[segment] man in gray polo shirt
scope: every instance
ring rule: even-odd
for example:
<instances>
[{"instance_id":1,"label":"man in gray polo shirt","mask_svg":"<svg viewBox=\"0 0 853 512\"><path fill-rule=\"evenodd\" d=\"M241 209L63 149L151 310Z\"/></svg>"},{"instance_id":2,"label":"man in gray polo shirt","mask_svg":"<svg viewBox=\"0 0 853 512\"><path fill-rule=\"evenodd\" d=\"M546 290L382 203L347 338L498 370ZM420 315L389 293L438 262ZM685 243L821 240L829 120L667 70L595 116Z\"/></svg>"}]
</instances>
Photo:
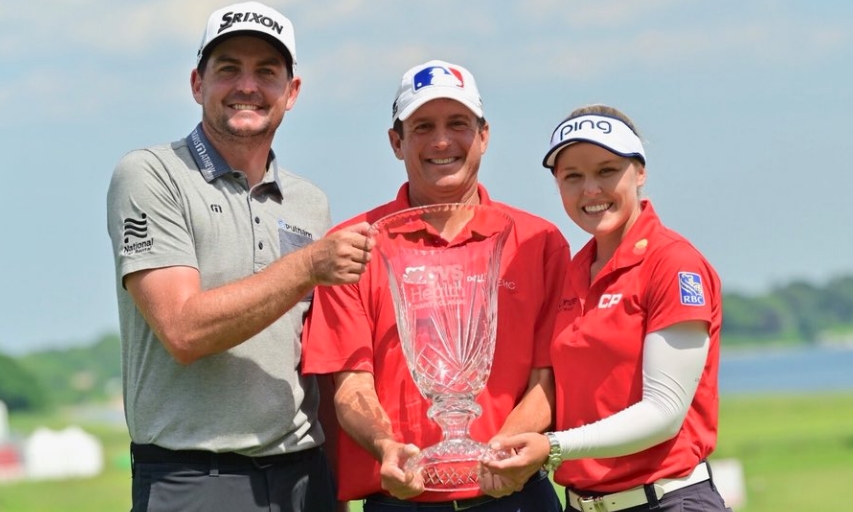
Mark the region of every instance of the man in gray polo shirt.
<instances>
[{"instance_id":1,"label":"man in gray polo shirt","mask_svg":"<svg viewBox=\"0 0 853 512\"><path fill-rule=\"evenodd\" d=\"M202 121L187 137L173 143L130 152L117 164L108 193L108 227L115 257L122 349L123 391L133 459L133 511L264 511L322 512L336 509L334 483L320 447L325 438L317 418L319 399L315 378L300 375L302 322L315 286L357 282L371 256L366 224L324 237L331 222L326 197L317 187L279 167L271 146L277 128L298 97L301 81L294 73L296 54L292 23L277 11L254 1L221 8L210 16L191 76L193 98L202 106Z\"/></svg>"}]
</instances>

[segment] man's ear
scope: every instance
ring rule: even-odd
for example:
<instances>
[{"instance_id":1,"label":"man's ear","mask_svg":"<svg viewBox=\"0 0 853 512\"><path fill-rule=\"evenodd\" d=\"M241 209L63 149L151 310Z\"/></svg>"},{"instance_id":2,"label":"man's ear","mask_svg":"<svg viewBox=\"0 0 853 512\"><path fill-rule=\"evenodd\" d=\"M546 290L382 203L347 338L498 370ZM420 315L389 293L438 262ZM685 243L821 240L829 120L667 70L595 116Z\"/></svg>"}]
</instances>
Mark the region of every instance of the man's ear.
<instances>
[{"instance_id":1,"label":"man's ear","mask_svg":"<svg viewBox=\"0 0 853 512\"><path fill-rule=\"evenodd\" d=\"M201 105L203 104L203 100L201 90L202 77L198 70L194 68L191 73L191 89L193 97L198 104Z\"/></svg>"},{"instance_id":2,"label":"man's ear","mask_svg":"<svg viewBox=\"0 0 853 512\"><path fill-rule=\"evenodd\" d=\"M397 159L403 161L403 155L401 146L402 144L402 139L397 131L392 128L388 130L389 142L394 153Z\"/></svg>"}]
</instances>

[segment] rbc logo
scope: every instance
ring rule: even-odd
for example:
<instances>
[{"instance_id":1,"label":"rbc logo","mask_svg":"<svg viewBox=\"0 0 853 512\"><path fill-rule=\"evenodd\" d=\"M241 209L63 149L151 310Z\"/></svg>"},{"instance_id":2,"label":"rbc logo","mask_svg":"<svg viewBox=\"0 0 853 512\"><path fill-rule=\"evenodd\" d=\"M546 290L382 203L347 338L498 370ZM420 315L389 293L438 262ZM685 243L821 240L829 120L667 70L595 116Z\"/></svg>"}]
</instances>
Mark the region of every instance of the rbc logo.
<instances>
[{"instance_id":1,"label":"rbc logo","mask_svg":"<svg viewBox=\"0 0 853 512\"><path fill-rule=\"evenodd\" d=\"M461 72L453 68L448 68L437 66L431 66L420 71L413 77L413 91L416 92L424 87L436 85L439 86L449 86L464 87L464 83Z\"/></svg>"},{"instance_id":2,"label":"rbc logo","mask_svg":"<svg viewBox=\"0 0 853 512\"><path fill-rule=\"evenodd\" d=\"M692 272L679 272L678 274L680 297L681 305L698 306L704 306L705 302L704 293L700 275Z\"/></svg>"}]
</instances>

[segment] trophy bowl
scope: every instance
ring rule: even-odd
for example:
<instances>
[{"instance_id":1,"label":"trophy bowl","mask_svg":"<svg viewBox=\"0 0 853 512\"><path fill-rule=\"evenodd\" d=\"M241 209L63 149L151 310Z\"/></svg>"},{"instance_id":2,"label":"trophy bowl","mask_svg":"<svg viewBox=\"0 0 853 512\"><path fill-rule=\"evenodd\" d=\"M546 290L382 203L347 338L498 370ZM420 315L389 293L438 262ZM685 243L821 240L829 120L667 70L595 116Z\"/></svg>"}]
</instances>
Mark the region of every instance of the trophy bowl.
<instances>
[{"instance_id":1,"label":"trophy bowl","mask_svg":"<svg viewBox=\"0 0 853 512\"><path fill-rule=\"evenodd\" d=\"M497 296L502 250L513 224L512 218L500 209L492 206L456 204L438 204L402 210L384 217L372 225L370 231L387 270L402 347L409 371L417 387L430 404L427 416L439 425L442 431L441 441L424 449L406 463L406 469L421 473L427 491L453 491L479 488L479 464L482 459L502 456L469 436L470 423L483 412L475 400L484 387L491 371L497 323Z\"/></svg>"}]
</instances>

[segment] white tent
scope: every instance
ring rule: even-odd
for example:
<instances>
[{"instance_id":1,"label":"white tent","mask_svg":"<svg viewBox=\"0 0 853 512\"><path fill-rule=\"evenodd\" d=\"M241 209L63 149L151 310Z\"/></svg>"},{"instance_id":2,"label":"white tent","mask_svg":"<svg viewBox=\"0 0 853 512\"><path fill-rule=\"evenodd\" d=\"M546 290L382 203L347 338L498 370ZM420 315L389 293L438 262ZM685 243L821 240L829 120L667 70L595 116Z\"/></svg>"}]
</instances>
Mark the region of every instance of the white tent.
<instances>
[{"instance_id":1,"label":"white tent","mask_svg":"<svg viewBox=\"0 0 853 512\"><path fill-rule=\"evenodd\" d=\"M9 437L8 409L4 402L0 399L0 444L3 444Z\"/></svg>"},{"instance_id":2,"label":"white tent","mask_svg":"<svg viewBox=\"0 0 853 512\"><path fill-rule=\"evenodd\" d=\"M61 431L55 431L41 427L37 429L25 440L23 452L27 477L31 479L58 479L88 477L95 476L103 470L104 464L103 448L99 440L95 437L87 433L77 426L70 426Z\"/></svg>"}]
</instances>

